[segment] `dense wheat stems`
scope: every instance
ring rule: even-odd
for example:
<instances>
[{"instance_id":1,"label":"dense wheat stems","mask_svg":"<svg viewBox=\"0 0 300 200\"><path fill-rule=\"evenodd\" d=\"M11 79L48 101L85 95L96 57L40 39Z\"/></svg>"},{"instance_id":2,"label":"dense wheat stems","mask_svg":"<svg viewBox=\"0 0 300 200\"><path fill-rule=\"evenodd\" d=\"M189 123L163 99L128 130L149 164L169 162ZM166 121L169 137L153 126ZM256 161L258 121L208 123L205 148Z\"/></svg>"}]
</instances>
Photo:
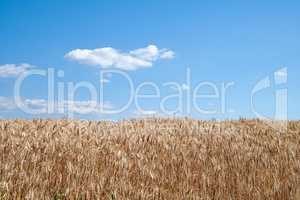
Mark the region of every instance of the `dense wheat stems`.
<instances>
[{"instance_id":1,"label":"dense wheat stems","mask_svg":"<svg viewBox=\"0 0 300 200\"><path fill-rule=\"evenodd\" d=\"M154 119L133 120L118 122L108 122L72 121L66 120L0 121L0 199L250 199L300 199L300 122L289 122L287 132L279 134L275 130L258 120L247 120L218 122L183 119L170 119L152 118Z\"/></svg>"}]
</instances>

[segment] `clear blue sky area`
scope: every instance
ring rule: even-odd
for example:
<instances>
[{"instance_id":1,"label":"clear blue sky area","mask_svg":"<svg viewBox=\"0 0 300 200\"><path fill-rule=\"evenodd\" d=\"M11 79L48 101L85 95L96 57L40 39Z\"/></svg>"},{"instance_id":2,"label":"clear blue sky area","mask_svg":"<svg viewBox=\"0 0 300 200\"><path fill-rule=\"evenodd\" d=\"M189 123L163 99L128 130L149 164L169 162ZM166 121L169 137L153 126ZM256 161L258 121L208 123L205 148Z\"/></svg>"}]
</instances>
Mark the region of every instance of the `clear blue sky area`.
<instances>
[{"instance_id":1,"label":"clear blue sky area","mask_svg":"<svg viewBox=\"0 0 300 200\"><path fill-rule=\"evenodd\" d=\"M13 105L14 87L18 72L6 70L28 69L23 63L38 69L54 68L56 73L59 69L64 71L64 78L55 77L55 95L57 95L57 82L65 83L87 81L100 88L99 77L101 70L122 68L132 79L135 87L145 81L151 81L161 88L161 98L173 92L172 88L167 88L162 85L171 81L181 83L183 93L189 92L201 82L207 81L217 85L219 92L223 83L235 82L226 92L226 112L221 112L222 99L205 99L200 103L205 110L217 108L218 112L211 114L197 113L192 107L190 112L184 111L173 113L179 116L190 116L196 118L220 118L257 117L251 108L250 104L251 90L262 79L269 76L271 81L270 86L256 94L255 101L257 112L267 116L273 116L276 111L276 90L288 89L288 119L300 119L300 1L293 0L281 1L262 0L244 1L212 1L192 0L188 1L160 0L134 0L130 1L112 0L73 0L29 0L25 1L13 0L0 0L0 118L27 118L46 117L55 118L64 116L59 114L46 114L32 115L20 110ZM108 81L105 85L105 102L112 107L119 107L128 100L128 84L121 76L114 75L106 77ZM34 76L25 80L21 92L23 99L47 99L47 81L45 77ZM120 119L139 115L133 103L128 109L118 114L108 114L95 113L74 115L79 118L92 119ZM141 100L140 104L150 113L155 109L160 116L159 104L161 99ZM286 67L288 73L280 74L289 78L280 85L275 85L274 72ZM75 101L86 101L90 94L82 88L75 96ZM101 52L89 57L81 51L76 55L75 49L88 51L92 54L96 48ZM188 67L191 72L191 84L186 87L186 71ZM151 57L149 53L151 49L146 49L150 44L159 50ZM177 106L178 102L171 100L167 104L170 109ZM129 52L137 49L147 51L146 55ZM202 93L209 93L212 88L203 88ZM189 99L184 96L183 105L188 104ZM114 62L109 64L104 63L103 58ZM120 57L109 57L116 52ZM142 92L154 93L149 88ZM133 62L134 57L140 59ZM127 70L128 66L135 69ZM127 59L131 59L129 65ZM36 102L32 101L32 107Z\"/></svg>"}]
</instances>

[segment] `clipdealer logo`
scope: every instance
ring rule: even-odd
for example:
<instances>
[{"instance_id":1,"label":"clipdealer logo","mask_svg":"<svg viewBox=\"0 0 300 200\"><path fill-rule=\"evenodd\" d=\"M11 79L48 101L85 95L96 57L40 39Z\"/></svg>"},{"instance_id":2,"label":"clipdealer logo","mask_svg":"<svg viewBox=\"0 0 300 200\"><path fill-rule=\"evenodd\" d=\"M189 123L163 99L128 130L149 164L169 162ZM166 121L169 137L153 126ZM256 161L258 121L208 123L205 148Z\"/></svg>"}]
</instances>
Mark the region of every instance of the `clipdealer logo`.
<instances>
[{"instance_id":1,"label":"clipdealer logo","mask_svg":"<svg viewBox=\"0 0 300 200\"><path fill-rule=\"evenodd\" d=\"M257 82L253 88L251 92L251 109L257 118L261 119L270 126L278 131L283 132L287 130L288 110L288 89L287 85L288 81L288 71L287 67L276 70L272 75L264 77ZM267 116L263 113L259 112L256 107L256 95L264 92L269 88L274 88L275 106L274 111L275 111L273 116Z\"/></svg>"}]
</instances>

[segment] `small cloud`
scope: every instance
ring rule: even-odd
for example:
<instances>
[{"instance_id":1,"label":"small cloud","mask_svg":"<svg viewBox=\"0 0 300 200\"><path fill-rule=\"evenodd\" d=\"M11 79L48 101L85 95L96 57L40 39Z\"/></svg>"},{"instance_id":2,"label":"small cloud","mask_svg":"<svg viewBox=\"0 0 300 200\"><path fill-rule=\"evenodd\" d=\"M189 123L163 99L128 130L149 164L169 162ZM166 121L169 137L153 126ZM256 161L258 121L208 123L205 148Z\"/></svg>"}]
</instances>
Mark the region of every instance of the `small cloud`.
<instances>
[{"instance_id":1,"label":"small cloud","mask_svg":"<svg viewBox=\"0 0 300 200\"><path fill-rule=\"evenodd\" d=\"M34 68L34 66L29 64L24 63L22 64L9 64L1 65L0 68L0 78L16 77L25 72L33 68Z\"/></svg>"},{"instance_id":2,"label":"small cloud","mask_svg":"<svg viewBox=\"0 0 300 200\"><path fill-rule=\"evenodd\" d=\"M156 112L158 111L150 110L143 110L139 109L135 111L132 113L136 116L141 117L148 116L152 116L158 113Z\"/></svg>"},{"instance_id":3,"label":"small cloud","mask_svg":"<svg viewBox=\"0 0 300 200\"><path fill-rule=\"evenodd\" d=\"M73 112L81 114L105 114L106 111L109 110L113 109L113 105L109 102L105 102L101 104L95 101L64 101L64 110L66 110L69 112Z\"/></svg>"},{"instance_id":4,"label":"small cloud","mask_svg":"<svg viewBox=\"0 0 300 200\"><path fill-rule=\"evenodd\" d=\"M130 55L143 60L148 61L154 61L158 59L159 53L159 49L154 45L150 45L144 48L140 48L129 52Z\"/></svg>"},{"instance_id":5,"label":"small cloud","mask_svg":"<svg viewBox=\"0 0 300 200\"><path fill-rule=\"evenodd\" d=\"M106 102L101 104L95 101L86 100L88 101L73 101L65 100L62 102L54 102L54 113L51 114L59 113L62 114L67 114L68 112L72 112L80 114L103 114L108 110L113 108L112 104L110 102ZM48 101L44 99L26 99L24 104L33 108L40 108L47 109L48 105Z\"/></svg>"},{"instance_id":6,"label":"small cloud","mask_svg":"<svg viewBox=\"0 0 300 200\"><path fill-rule=\"evenodd\" d=\"M72 112L80 114L105 114L106 111L109 110L113 109L113 105L109 102L105 102L101 104L95 101L66 101L66 100L62 102L54 102L54 113L48 113L51 114L67 114L68 112ZM47 101L49 100L43 99L26 99L22 101L24 105L32 109L37 109L42 110L38 113L42 114L42 113L46 114L48 106L51 103ZM18 109L18 107L14 101L13 99L6 97L1 97L0 95L0 109L3 111L14 110Z\"/></svg>"},{"instance_id":7,"label":"small cloud","mask_svg":"<svg viewBox=\"0 0 300 200\"><path fill-rule=\"evenodd\" d=\"M18 108L16 103L15 103L14 99L9 97L5 97L1 96L0 99L0 109L2 110L6 110L6 111L10 110L14 110ZM47 106L47 101L42 99L25 99L23 102L25 106L30 106L36 108L46 108Z\"/></svg>"},{"instance_id":8,"label":"small cloud","mask_svg":"<svg viewBox=\"0 0 300 200\"><path fill-rule=\"evenodd\" d=\"M98 48L93 50L85 49L76 49L71 51L64 56L68 59L79 62L81 64L100 66L103 68L115 68L123 70L135 70L140 68L144 68L151 67L156 60L163 59L170 59L174 58L175 53L173 51L166 49L159 49L154 45L149 45L148 47L136 49L128 52L122 52L118 50L111 47Z\"/></svg>"},{"instance_id":9,"label":"small cloud","mask_svg":"<svg viewBox=\"0 0 300 200\"><path fill-rule=\"evenodd\" d=\"M170 50L165 49L165 50L161 52L160 58L165 59L173 59L175 56L175 52L174 52Z\"/></svg>"},{"instance_id":10,"label":"small cloud","mask_svg":"<svg viewBox=\"0 0 300 200\"><path fill-rule=\"evenodd\" d=\"M16 106L13 100L7 97L0 96L0 109L3 110L12 110L16 108Z\"/></svg>"},{"instance_id":11,"label":"small cloud","mask_svg":"<svg viewBox=\"0 0 300 200\"><path fill-rule=\"evenodd\" d=\"M25 105L34 107L47 108L48 104L48 101L44 99L26 99L25 101Z\"/></svg>"},{"instance_id":12,"label":"small cloud","mask_svg":"<svg viewBox=\"0 0 300 200\"><path fill-rule=\"evenodd\" d=\"M0 109L3 111L15 110L19 108L18 107L13 98L7 97L2 97L4 96L0 97ZM24 101L23 99L23 104L26 106L38 109L46 109L48 104L47 101L48 100L40 99L25 99Z\"/></svg>"}]
</instances>

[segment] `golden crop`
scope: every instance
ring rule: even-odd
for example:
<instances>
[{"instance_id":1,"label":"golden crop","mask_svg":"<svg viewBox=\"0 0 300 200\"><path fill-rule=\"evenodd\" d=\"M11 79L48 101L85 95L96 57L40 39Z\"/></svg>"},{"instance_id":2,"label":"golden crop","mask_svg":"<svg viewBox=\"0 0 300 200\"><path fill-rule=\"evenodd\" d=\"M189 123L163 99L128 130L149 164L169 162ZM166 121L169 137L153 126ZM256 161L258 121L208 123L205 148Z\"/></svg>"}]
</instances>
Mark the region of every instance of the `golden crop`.
<instances>
[{"instance_id":1,"label":"golden crop","mask_svg":"<svg viewBox=\"0 0 300 200\"><path fill-rule=\"evenodd\" d=\"M238 199L243 200L276 199L280 200L291 199L300 200L300 122L289 122L288 129L285 133L279 133L259 120L219 121L200 121L188 119L173 119L153 118L113 122L107 121L37 120L27 121L23 120L5 121L0 121L0 199L130 199L219 199L230 200Z\"/></svg>"}]
</instances>

